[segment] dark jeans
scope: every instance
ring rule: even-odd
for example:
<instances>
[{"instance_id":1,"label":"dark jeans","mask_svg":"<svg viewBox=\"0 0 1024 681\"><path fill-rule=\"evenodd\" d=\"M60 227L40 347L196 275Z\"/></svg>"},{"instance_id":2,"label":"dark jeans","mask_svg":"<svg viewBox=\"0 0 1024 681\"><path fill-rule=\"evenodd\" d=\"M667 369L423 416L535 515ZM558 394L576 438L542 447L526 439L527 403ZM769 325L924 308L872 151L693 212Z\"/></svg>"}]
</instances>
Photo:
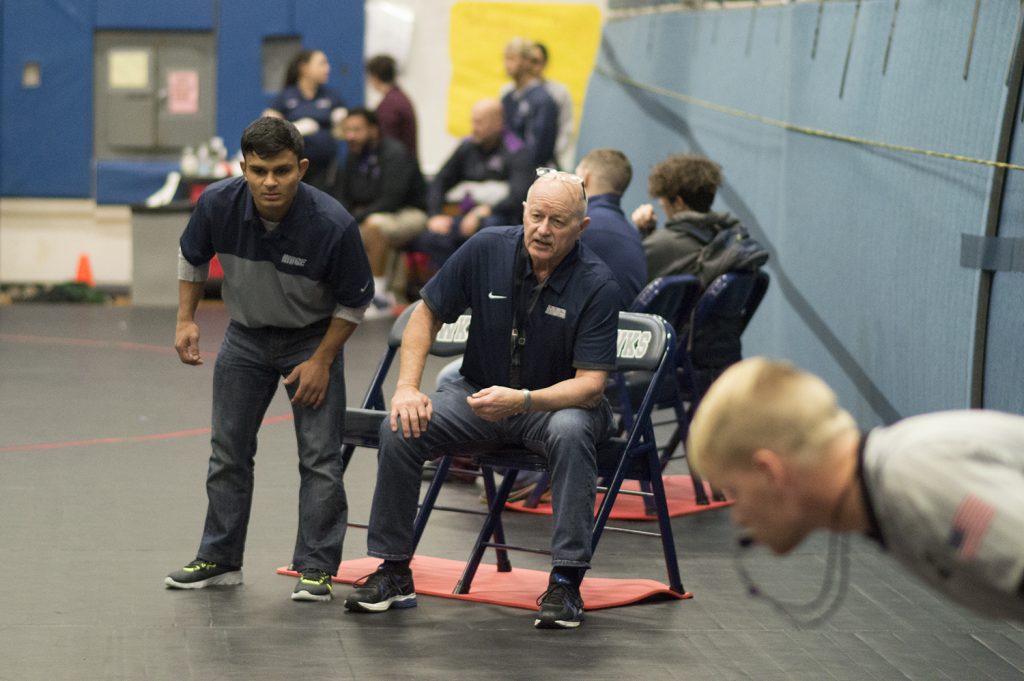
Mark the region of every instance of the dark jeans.
<instances>
[{"instance_id":1,"label":"dark jeans","mask_svg":"<svg viewBox=\"0 0 1024 681\"><path fill-rule=\"evenodd\" d=\"M197 557L224 565L241 566L252 499L257 432L279 382L296 366L311 356L324 336L329 320L300 329L265 328L253 329L232 322L227 330L214 369L211 453L207 482L208 507L203 536ZM335 575L341 559L341 549L347 524L347 502L342 478L341 437L346 406L343 357L340 352L330 369L330 380L324 403L316 409L292 405L300 471L299 522L292 563L297 570L316 568ZM287 386L288 396L293 396L298 383Z\"/></svg>"},{"instance_id":2,"label":"dark jeans","mask_svg":"<svg viewBox=\"0 0 1024 681\"><path fill-rule=\"evenodd\" d=\"M466 397L477 390L462 377L439 387L431 396L433 409L431 422L420 438L406 438L399 432L393 433L387 420L382 423L377 482L370 517L368 540L368 555L390 560L404 560L412 557L412 535L420 488L422 466L426 460L447 452L484 454L506 445L521 445L548 458L551 474L554 529L552 539L552 563L557 566L589 567L596 484L596 444L611 435L612 420L610 408L605 400L595 409L568 409L519 415L496 422L487 422L476 416L466 402Z\"/></svg>"}]
</instances>

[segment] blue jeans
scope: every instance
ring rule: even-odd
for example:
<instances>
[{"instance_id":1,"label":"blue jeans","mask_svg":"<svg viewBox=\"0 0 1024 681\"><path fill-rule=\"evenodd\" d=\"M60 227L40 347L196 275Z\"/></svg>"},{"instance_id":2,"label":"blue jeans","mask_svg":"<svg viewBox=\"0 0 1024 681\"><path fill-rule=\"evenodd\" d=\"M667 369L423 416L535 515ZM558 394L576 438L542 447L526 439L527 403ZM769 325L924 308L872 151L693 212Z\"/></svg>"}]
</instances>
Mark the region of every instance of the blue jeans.
<instances>
[{"instance_id":1,"label":"blue jeans","mask_svg":"<svg viewBox=\"0 0 1024 681\"><path fill-rule=\"evenodd\" d=\"M522 414L495 422L484 421L475 415L466 402L466 397L477 390L462 377L439 387L431 396L433 409L431 422L419 439L392 432L386 419L381 426L377 481L370 517L368 539L368 555L388 560L404 560L412 557L413 526L419 498L422 466L425 460L447 453L471 453L483 455L505 445L521 445L548 458L552 478L553 531L551 548L553 566L589 567L596 487L596 445L611 434L612 420L607 400L595 409L570 408L557 411Z\"/></svg>"},{"instance_id":2,"label":"blue jeans","mask_svg":"<svg viewBox=\"0 0 1024 681\"><path fill-rule=\"evenodd\" d=\"M251 506L258 430L280 380L310 357L321 342L330 319L307 327L296 329L268 327L254 329L232 322L227 329L214 369L211 453L207 482L208 507L203 536L197 558L225 565L241 567ZM326 399L318 409L292 405L299 460L300 483L298 531L292 561L295 569L320 569L335 575L341 559L341 549L347 524L347 503L342 476L341 440L346 405L343 356L340 352L331 367ZM298 383L286 386L289 397L293 396Z\"/></svg>"}]
</instances>

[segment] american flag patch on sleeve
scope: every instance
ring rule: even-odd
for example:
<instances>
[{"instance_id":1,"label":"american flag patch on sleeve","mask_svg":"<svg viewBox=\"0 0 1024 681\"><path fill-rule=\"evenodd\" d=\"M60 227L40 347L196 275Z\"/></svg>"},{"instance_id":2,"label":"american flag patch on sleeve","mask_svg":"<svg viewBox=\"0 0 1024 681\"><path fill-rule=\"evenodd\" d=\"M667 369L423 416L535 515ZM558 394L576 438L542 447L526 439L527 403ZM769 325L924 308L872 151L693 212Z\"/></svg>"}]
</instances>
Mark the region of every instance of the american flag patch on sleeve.
<instances>
[{"instance_id":1,"label":"american flag patch on sleeve","mask_svg":"<svg viewBox=\"0 0 1024 681\"><path fill-rule=\"evenodd\" d=\"M994 508L974 495L967 495L960 504L952 521L952 525L947 543L963 559L971 559L977 552L995 514Z\"/></svg>"}]
</instances>

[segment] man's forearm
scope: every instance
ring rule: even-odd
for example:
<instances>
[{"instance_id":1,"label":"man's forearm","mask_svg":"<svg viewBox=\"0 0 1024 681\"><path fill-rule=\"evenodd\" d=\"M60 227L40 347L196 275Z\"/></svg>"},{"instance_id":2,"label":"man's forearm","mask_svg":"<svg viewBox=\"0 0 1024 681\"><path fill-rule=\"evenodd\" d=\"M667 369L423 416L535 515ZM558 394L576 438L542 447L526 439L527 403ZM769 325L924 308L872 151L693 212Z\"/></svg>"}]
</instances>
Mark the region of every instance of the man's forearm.
<instances>
[{"instance_id":1,"label":"man's forearm","mask_svg":"<svg viewBox=\"0 0 1024 681\"><path fill-rule=\"evenodd\" d=\"M553 411L569 408L591 408L599 404L604 392L604 388L607 378L607 372L592 370L580 370L575 377L560 382L548 387L530 392L531 411L535 412L544 411Z\"/></svg>"},{"instance_id":2,"label":"man's forearm","mask_svg":"<svg viewBox=\"0 0 1024 681\"><path fill-rule=\"evenodd\" d=\"M433 314L425 303L420 303L414 311L403 334L400 355L400 368L397 386L408 385L419 389L427 356L434 338L442 324Z\"/></svg>"},{"instance_id":3,"label":"man's forearm","mask_svg":"<svg viewBox=\"0 0 1024 681\"><path fill-rule=\"evenodd\" d=\"M205 281L189 281L179 280L179 304L176 322L189 322L194 321L195 313L199 303L203 296L205 285Z\"/></svg>"},{"instance_id":4,"label":"man's forearm","mask_svg":"<svg viewBox=\"0 0 1024 681\"><path fill-rule=\"evenodd\" d=\"M348 320L338 317L333 317L323 338L311 358L326 364L331 364L358 325Z\"/></svg>"}]
</instances>

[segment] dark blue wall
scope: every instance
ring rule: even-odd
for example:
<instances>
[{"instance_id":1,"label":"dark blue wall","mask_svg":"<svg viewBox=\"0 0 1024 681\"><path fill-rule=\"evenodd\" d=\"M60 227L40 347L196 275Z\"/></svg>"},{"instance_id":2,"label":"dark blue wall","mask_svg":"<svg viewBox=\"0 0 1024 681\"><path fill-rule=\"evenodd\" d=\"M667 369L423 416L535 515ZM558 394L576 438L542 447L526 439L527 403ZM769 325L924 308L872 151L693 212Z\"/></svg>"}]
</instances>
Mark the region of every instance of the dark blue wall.
<instances>
[{"instance_id":1,"label":"dark blue wall","mask_svg":"<svg viewBox=\"0 0 1024 681\"><path fill-rule=\"evenodd\" d=\"M808 136L685 102L652 89L627 85L607 73L626 73L633 81L795 124L867 138L986 159L994 159L1008 92L1006 81L1021 4L1016 0L982 2L969 73L963 77L975 2L901 1L887 69L882 70L896 0L863 0L843 93L840 89L857 2L825 2L818 28L818 2L755 8L671 12L610 20L605 27L597 71L591 79L581 129L579 154L599 146L619 146L633 160L636 179L623 201L627 210L646 200L646 174L652 164L672 152L700 152L723 164L725 179L714 208L735 212L772 248L772 287L745 337L746 352L787 358L825 377L864 426L915 413L969 405L980 272L959 266L961 234L984 235L991 195L993 168ZM1024 358L1022 300L1024 274L1010 273L995 275L989 359L1001 358L998 372L990 372L986 406L1023 410ZM1024 234L1023 172L1014 170L1008 182L1003 235ZM1014 157L1024 159L1024 135L1017 131Z\"/></svg>"},{"instance_id":2,"label":"dark blue wall","mask_svg":"<svg viewBox=\"0 0 1024 681\"><path fill-rule=\"evenodd\" d=\"M362 0L343 0L327 3L310 0L180 0L158 3L118 0L6 0L0 4L0 196L93 197L93 33L97 30L183 30L214 31L217 36L217 132L233 152L245 125L259 115L269 101L271 94L262 92L260 82L260 48L264 36L301 35L305 46L325 51L333 66L330 85L339 91L350 105L363 102L362 72L364 12ZM23 64L37 60L42 66L42 88L26 89L20 85Z\"/></svg>"}]
</instances>

